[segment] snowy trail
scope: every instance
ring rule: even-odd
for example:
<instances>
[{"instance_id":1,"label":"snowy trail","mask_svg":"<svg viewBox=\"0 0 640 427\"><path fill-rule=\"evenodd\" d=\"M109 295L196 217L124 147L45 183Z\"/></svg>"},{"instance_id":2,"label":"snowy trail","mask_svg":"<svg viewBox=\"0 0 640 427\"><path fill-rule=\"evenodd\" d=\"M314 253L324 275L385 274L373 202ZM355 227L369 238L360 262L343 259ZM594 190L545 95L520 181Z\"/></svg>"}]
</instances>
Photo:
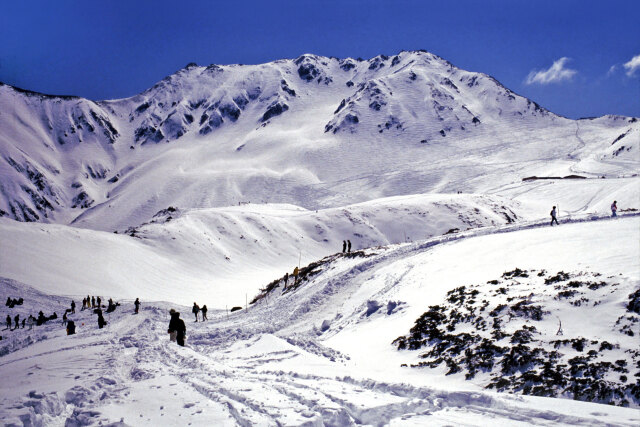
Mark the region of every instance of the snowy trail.
<instances>
[{"instance_id":1,"label":"snowy trail","mask_svg":"<svg viewBox=\"0 0 640 427\"><path fill-rule=\"evenodd\" d=\"M0 360L0 372L16 379L0 386L0 417L9 425L28 421L35 425L81 425L117 423L124 425L185 425L260 425L486 425L487 421L497 425L637 425L640 420L639 410L563 400L501 394L468 387L446 386L414 372L403 371L392 358L386 375L359 363L359 358L335 346L333 338L367 324L361 313L366 310L367 301L402 290L417 273L411 263L392 280L383 280L364 286L373 277L382 277L384 268L463 240L516 233L549 227L543 221L473 230L419 242L365 250L363 256L330 256L330 269L296 289L266 298L244 310L229 315L222 311L210 311L209 322L195 322L187 307L180 307L187 326L187 347L181 348L167 340L168 303L145 303L139 315L133 315L132 303L127 302L108 317L109 324L102 331L95 328L95 315L85 310L72 315L78 326L77 336L65 336L58 321L30 331L13 331L8 339L17 339L18 334L30 334L32 341L22 341ZM9 281L0 294L21 292L33 307L65 307L67 299L50 297ZM586 216L566 221L566 231L573 227L638 223L638 214L629 214L615 220ZM331 329L321 336L315 328L325 319L333 319ZM374 362L379 346L391 346L385 337L380 343L370 343Z\"/></svg>"},{"instance_id":2,"label":"snowy trail","mask_svg":"<svg viewBox=\"0 0 640 427\"><path fill-rule=\"evenodd\" d=\"M121 419L128 425L151 425L180 423L181 417L188 417L196 425L272 425L416 425L424 422L449 423L462 421L466 424L475 416L489 417L500 425L536 424L543 425L567 424L599 425L607 419L607 408L598 415L581 416L528 407L526 399L475 392L446 392L427 387L417 387L402 383L388 383L365 378L360 380L347 375L343 367L334 367L326 361L316 361L322 368L323 374L298 373L295 368L288 371L268 369L273 363L315 357L295 348L284 350L277 347L270 350L260 347L255 355L221 357L219 349L202 346L178 348L163 337L165 322L159 309L147 309L133 320L126 314L103 332L97 344L59 349L56 354L73 365L75 359L66 357L66 352L81 351L83 364L87 363L86 349L91 347L97 356L95 366L75 373L87 376L84 386L72 386L58 400L49 394L32 393L32 397L23 401L26 409L30 404L47 425L62 424L66 421L113 422ZM133 402L149 395L160 394L153 408L138 406ZM140 325L151 331L147 334L134 336L129 333ZM47 368L59 380L59 367L50 364ZM47 353L33 354L30 362L46 357ZM261 340L269 340L269 336L263 336L248 347L259 346ZM175 407L170 406L173 399L178 399L182 404ZM48 400L49 404L37 405L33 402Z\"/></svg>"}]
</instances>

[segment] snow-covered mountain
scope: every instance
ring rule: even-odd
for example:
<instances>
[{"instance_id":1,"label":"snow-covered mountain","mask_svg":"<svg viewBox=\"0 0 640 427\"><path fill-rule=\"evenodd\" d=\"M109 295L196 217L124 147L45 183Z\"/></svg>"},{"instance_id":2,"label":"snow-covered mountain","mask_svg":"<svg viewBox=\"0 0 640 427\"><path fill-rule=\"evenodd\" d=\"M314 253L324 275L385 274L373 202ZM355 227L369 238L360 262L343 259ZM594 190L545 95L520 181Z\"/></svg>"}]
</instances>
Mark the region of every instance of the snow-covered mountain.
<instances>
[{"instance_id":1,"label":"snow-covered mountain","mask_svg":"<svg viewBox=\"0 0 640 427\"><path fill-rule=\"evenodd\" d=\"M418 51L363 60L329 58L311 55L259 65L199 66L192 63L139 95L126 99L96 102L80 98L42 95L0 84L0 215L19 220L64 223L109 231L122 230L147 222L158 212L171 206L183 209L227 206L245 202L290 203L310 209L341 206L389 196L434 192L483 191L516 182L527 176L570 175L617 177L637 173L639 161L640 122L634 118L608 116L596 119L571 120L558 116L507 89L488 75L461 70L434 54Z\"/></svg>"},{"instance_id":2,"label":"snow-covered mountain","mask_svg":"<svg viewBox=\"0 0 640 427\"><path fill-rule=\"evenodd\" d=\"M614 116L577 120L560 117L509 90L487 75L461 70L435 55L420 51L363 60L327 58L312 55L260 65L200 66L191 64L133 98L97 102L75 97L48 96L0 84L0 300L23 298L22 304L0 305L0 319L56 312L59 317L36 327L1 330L0 381L0 420L7 425L502 425L636 425L640 424L640 354L636 348L640 329L640 120ZM106 315L108 326L98 330L93 310L78 310L86 294L114 299L123 305ZM168 308L179 308L187 322L187 346L181 349L167 339ZM74 299L76 335L66 336L59 319ZM189 307L193 301L209 305L209 322L193 322ZM548 211L555 204L561 225L549 228ZM611 201L617 200L620 218L609 219ZM132 299L143 300L142 312L133 315ZM341 253L344 239L353 244L351 253Z\"/></svg>"}]
</instances>

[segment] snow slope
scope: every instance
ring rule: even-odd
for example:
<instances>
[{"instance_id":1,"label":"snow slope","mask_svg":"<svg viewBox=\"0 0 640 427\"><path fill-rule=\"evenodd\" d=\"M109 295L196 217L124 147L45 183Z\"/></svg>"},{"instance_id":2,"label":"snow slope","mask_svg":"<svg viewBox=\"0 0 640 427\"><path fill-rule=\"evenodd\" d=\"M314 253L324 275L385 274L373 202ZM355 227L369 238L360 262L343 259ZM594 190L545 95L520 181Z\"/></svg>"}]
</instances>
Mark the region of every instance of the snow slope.
<instances>
[{"instance_id":1,"label":"snow slope","mask_svg":"<svg viewBox=\"0 0 640 427\"><path fill-rule=\"evenodd\" d=\"M0 269L2 276L16 280L45 292L78 296L88 293L109 293L120 298L157 299L189 304L195 299L211 301L209 306L220 307L244 304L246 297L253 297L265 284L291 270L300 262L307 263L342 250L342 240L351 239L354 249L422 239L446 233L453 229L464 230L481 226L504 224L518 220L523 214L516 203L495 196L457 195L418 195L389 198L341 208L312 211L288 205L244 205L235 207L166 212L155 217L153 222L129 230L127 234L117 234L52 224L30 224L0 218L0 232L4 239L3 249L0 253Z\"/></svg>"},{"instance_id":2,"label":"snow slope","mask_svg":"<svg viewBox=\"0 0 640 427\"><path fill-rule=\"evenodd\" d=\"M0 85L0 215L24 221L71 223L79 227L112 231L149 221L155 213L170 206L186 209L231 206L240 202L293 204L309 209L336 207L392 196L425 193L486 192L529 176L563 176L578 173L588 177L618 177L636 174L640 163L640 122L635 118L610 116L576 121L559 117L504 87L487 75L465 71L430 53L418 51L361 60L328 58L311 55L259 65L198 66L191 64L138 95L127 99L96 102L80 98L48 96Z\"/></svg>"},{"instance_id":3,"label":"snow slope","mask_svg":"<svg viewBox=\"0 0 640 427\"><path fill-rule=\"evenodd\" d=\"M122 425L358 425L448 425L452 424L545 425L637 425L640 420L638 408L625 408L567 400L505 394L484 390L482 381L465 381L462 375L444 376L442 370L401 367L421 360L416 351L398 351L392 341L406 332L429 305L441 304L453 288L484 283L518 267L529 270L593 272L620 283L624 291L640 288L640 216L569 222L558 227L510 225L438 237L434 239L331 256L316 266L317 274L305 273L299 284L282 293L282 283L248 309L229 314L221 309L209 313L209 322L191 323L187 307L181 308L187 323L187 347L181 348L167 341L168 304L143 301L142 313L134 316L129 300L109 316L107 328L98 331L93 314L83 310L72 316L79 326L77 336L65 337L59 323L49 323L34 330L2 331L0 373L13 381L2 383L1 417L10 424L80 425L118 423ZM619 356L634 342L616 336L613 311L605 317L584 314L563 324L565 338L583 337L604 339L620 346ZM23 295L26 303L18 309L22 315L44 307L48 313L66 306L69 299L47 296L19 282L4 279L0 297ZM553 308L564 320L573 305L557 305ZM606 310L624 310L619 301L610 300ZM87 269L80 260L77 269ZM638 334L640 323L632 324Z\"/></svg>"},{"instance_id":4,"label":"snow slope","mask_svg":"<svg viewBox=\"0 0 640 427\"><path fill-rule=\"evenodd\" d=\"M95 102L79 98L43 95L0 84L0 299L24 297L24 306L0 307L0 317L57 312L90 293L122 302L101 331L89 310L70 315L78 325L78 335L66 337L59 319L31 330L0 330L0 376L11 379L0 384L0 420L9 425L421 425L639 424L637 339L640 320L632 296L640 287L640 121L616 116L577 120L562 118L505 88L489 76L461 70L435 55L421 51L361 60L308 56L258 65L188 66L133 98ZM182 349L167 341L168 308L179 308L188 321L192 301L208 305L210 322L188 322L188 346ZM560 227L548 227L548 211L558 205ZM608 219L611 201L618 200L620 219ZM300 281L282 279L296 266L301 267ZM143 312L133 316L131 301L140 296ZM341 254L343 240L352 241L352 253ZM435 326L424 320L446 314Z\"/></svg>"}]
</instances>

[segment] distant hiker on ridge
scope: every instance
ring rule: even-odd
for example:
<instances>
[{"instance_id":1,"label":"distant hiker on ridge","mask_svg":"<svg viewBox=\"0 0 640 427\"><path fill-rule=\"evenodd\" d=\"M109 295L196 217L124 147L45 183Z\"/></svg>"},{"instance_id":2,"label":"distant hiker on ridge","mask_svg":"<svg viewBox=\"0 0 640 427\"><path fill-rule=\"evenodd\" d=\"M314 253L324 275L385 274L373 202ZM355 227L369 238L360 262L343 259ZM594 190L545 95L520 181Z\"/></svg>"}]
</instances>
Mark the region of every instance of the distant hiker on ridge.
<instances>
[{"instance_id":1,"label":"distant hiker on ridge","mask_svg":"<svg viewBox=\"0 0 640 427\"><path fill-rule=\"evenodd\" d=\"M200 307L194 301L194 304L192 308L192 313L194 313L195 317L195 322L199 321L198 320L198 314L200 310Z\"/></svg>"},{"instance_id":2,"label":"distant hiker on ridge","mask_svg":"<svg viewBox=\"0 0 640 427\"><path fill-rule=\"evenodd\" d=\"M555 220L556 225L560 225L559 224L557 220L556 213L556 206L553 206L552 210L550 213L552 219L550 224L552 227Z\"/></svg>"},{"instance_id":3,"label":"distant hiker on ridge","mask_svg":"<svg viewBox=\"0 0 640 427\"><path fill-rule=\"evenodd\" d=\"M350 240L347 240L348 247L347 248L347 252L350 253L351 249L351 244Z\"/></svg>"},{"instance_id":4,"label":"distant hiker on ridge","mask_svg":"<svg viewBox=\"0 0 640 427\"><path fill-rule=\"evenodd\" d=\"M288 272L286 272L284 278L284 289L286 289L289 276Z\"/></svg>"},{"instance_id":5,"label":"distant hiker on ridge","mask_svg":"<svg viewBox=\"0 0 640 427\"><path fill-rule=\"evenodd\" d=\"M139 298L136 298L135 303L134 301L135 309L135 314L138 314L139 313L139 309L140 303Z\"/></svg>"},{"instance_id":6,"label":"distant hiker on ridge","mask_svg":"<svg viewBox=\"0 0 640 427\"><path fill-rule=\"evenodd\" d=\"M617 217L617 201L614 201L611 206L612 217Z\"/></svg>"},{"instance_id":7,"label":"distant hiker on ridge","mask_svg":"<svg viewBox=\"0 0 640 427\"><path fill-rule=\"evenodd\" d=\"M297 282L299 271L298 267L296 266L293 271L294 279L294 285L298 284L297 283Z\"/></svg>"},{"instance_id":8,"label":"distant hiker on ridge","mask_svg":"<svg viewBox=\"0 0 640 427\"><path fill-rule=\"evenodd\" d=\"M345 240L343 240L343 244L342 253L345 253L346 251L347 244Z\"/></svg>"}]
</instances>

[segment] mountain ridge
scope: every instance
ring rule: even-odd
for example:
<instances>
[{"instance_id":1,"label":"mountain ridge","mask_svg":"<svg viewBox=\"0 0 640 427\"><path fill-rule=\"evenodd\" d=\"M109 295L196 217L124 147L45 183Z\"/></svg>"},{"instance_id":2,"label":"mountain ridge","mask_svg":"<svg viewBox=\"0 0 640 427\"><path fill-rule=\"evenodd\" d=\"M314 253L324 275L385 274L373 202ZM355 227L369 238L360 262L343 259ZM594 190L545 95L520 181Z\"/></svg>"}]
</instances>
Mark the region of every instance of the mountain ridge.
<instances>
[{"instance_id":1,"label":"mountain ridge","mask_svg":"<svg viewBox=\"0 0 640 427\"><path fill-rule=\"evenodd\" d=\"M360 202L378 197L416 193L459 191L437 165L466 152L472 158L486 152L498 161L510 151L530 151L518 167L527 169L533 161L554 159L560 165L570 153L577 164L601 150L599 162L607 156L625 160L610 176L627 174L639 147L634 135L640 130L634 118L604 117L583 123L564 118L515 93L487 74L464 71L436 55L423 51L402 52L394 56L378 55L368 60L329 58L310 54L258 65L211 65L203 67L191 63L139 94L117 100L93 101L77 97L45 95L0 83L0 148L4 162L0 161L0 173L4 183L0 190L0 215L19 220L70 223L81 218L94 217L81 226L95 227L103 221L110 204L124 220L115 229L142 223L158 211L173 205L188 208L232 205L247 199L297 204L311 209ZM456 159L444 173L464 174L459 167L484 168L473 161ZM598 136L587 146L579 141L579 131ZM393 182L380 190L380 169ZM175 182L193 188L193 194L178 193ZM465 184L464 191L476 191L477 186ZM399 174L418 183L400 182ZM548 140L560 141L557 147L549 147ZM579 155L572 154L576 146L584 148ZM470 182L482 174L470 174ZM356 180L365 184L356 189ZM161 196L168 189L173 195ZM132 204L142 208L131 211Z\"/></svg>"}]
</instances>

